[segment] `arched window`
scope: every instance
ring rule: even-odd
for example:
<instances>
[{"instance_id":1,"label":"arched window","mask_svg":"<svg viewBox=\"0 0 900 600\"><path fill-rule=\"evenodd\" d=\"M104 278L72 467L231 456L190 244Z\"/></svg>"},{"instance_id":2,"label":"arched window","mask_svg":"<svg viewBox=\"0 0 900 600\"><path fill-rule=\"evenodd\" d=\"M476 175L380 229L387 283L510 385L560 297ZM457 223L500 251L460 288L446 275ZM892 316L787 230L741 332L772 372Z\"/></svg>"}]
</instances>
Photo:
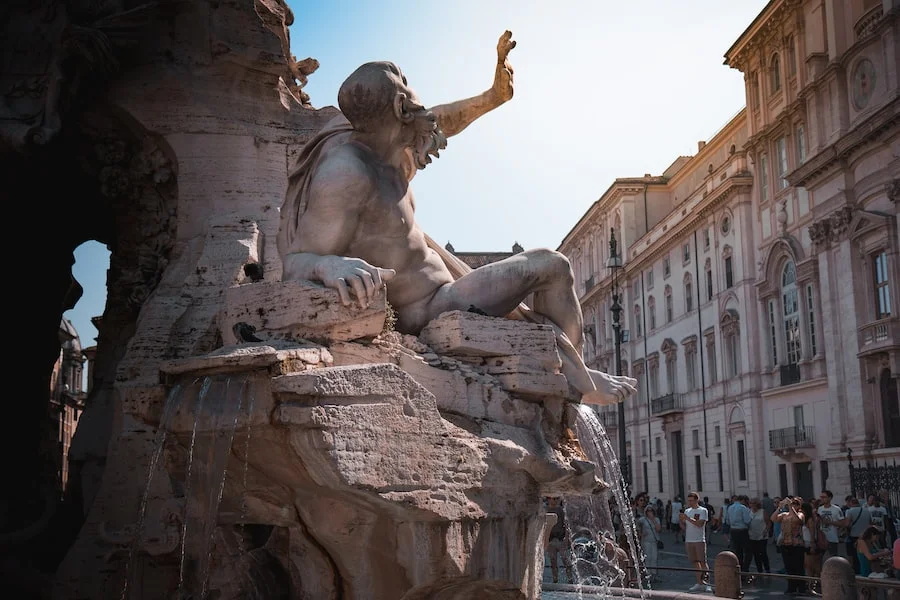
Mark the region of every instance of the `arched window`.
<instances>
[{"instance_id":1,"label":"arched window","mask_svg":"<svg viewBox=\"0 0 900 600\"><path fill-rule=\"evenodd\" d=\"M781 280L782 315L785 350L785 356L787 364L797 364L801 356L801 343L799 322L800 316L799 296L796 281L796 271L793 261L788 261L783 268Z\"/></svg>"},{"instance_id":2,"label":"arched window","mask_svg":"<svg viewBox=\"0 0 900 600\"><path fill-rule=\"evenodd\" d=\"M685 313L690 313L693 309L693 286L692 279L690 273L686 273L684 279L684 287L685 309Z\"/></svg>"},{"instance_id":3,"label":"arched window","mask_svg":"<svg viewBox=\"0 0 900 600\"><path fill-rule=\"evenodd\" d=\"M673 304L672 291L671 286L667 285L665 288L665 311L666 323L670 323L673 319Z\"/></svg>"},{"instance_id":4,"label":"arched window","mask_svg":"<svg viewBox=\"0 0 900 600\"><path fill-rule=\"evenodd\" d=\"M781 68L779 55L776 52L773 56L770 63L770 79L771 93L778 92L781 88Z\"/></svg>"},{"instance_id":5,"label":"arched window","mask_svg":"<svg viewBox=\"0 0 900 600\"><path fill-rule=\"evenodd\" d=\"M642 337L642 317L640 305L635 305L633 310L634 318L634 328L636 333L636 337Z\"/></svg>"},{"instance_id":6,"label":"arched window","mask_svg":"<svg viewBox=\"0 0 900 600\"><path fill-rule=\"evenodd\" d=\"M648 323L650 332L656 328L656 319L655 300L653 296L650 296L647 303L648 317Z\"/></svg>"}]
</instances>

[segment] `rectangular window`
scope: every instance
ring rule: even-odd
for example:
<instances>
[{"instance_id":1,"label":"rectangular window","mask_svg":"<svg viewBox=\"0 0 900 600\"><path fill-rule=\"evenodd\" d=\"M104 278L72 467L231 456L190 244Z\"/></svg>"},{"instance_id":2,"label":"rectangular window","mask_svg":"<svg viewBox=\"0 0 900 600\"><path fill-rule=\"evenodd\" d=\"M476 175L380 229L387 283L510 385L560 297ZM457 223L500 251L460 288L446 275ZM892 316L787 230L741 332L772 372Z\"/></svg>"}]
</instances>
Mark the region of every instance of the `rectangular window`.
<instances>
[{"instance_id":1,"label":"rectangular window","mask_svg":"<svg viewBox=\"0 0 900 600\"><path fill-rule=\"evenodd\" d=\"M668 393L673 394L676 392L676 384L677 380L676 367L676 363L675 359L670 359L666 361L666 362Z\"/></svg>"},{"instance_id":2,"label":"rectangular window","mask_svg":"<svg viewBox=\"0 0 900 600\"><path fill-rule=\"evenodd\" d=\"M662 455L661 437L656 435L654 443L655 449L655 454L658 455Z\"/></svg>"},{"instance_id":3,"label":"rectangular window","mask_svg":"<svg viewBox=\"0 0 900 600\"><path fill-rule=\"evenodd\" d=\"M636 306L633 314L634 316L634 329L638 338L642 337L642 321L641 314L639 306Z\"/></svg>"},{"instance_id":4,"label":"rectangular window","mask_svg":"<svg viewBox=\"0 0 900 600\"><path fill-rule=\"evenodd\" d=\"M798 164L802 164L806 158L806 148L805 131L803 125L798 125L795 132L797 160Z\"/></svg>"},{"instance_id":5,"label":"rectangular window","mask_svg":"<svg viewBox=\"0 0 900 600\"><path fill-rule=\"evenodd\" d=\"M777 336L777 332L775 300L771 299L768 302L768 311L770 335L770 356L773 366L778 365Z\"/></svg>"},{"instance_id":6,"label":"rectangular window","mask_svg":"<svg viewBox=\"0 0 900 600\"><path fill-rule=\"evenodd\" d=\"M715 447L720 447L721 445L721 427L717 424L714 429L714 443Z\"/></svg>"},{"instance_id":7,"label":"rectangular window","mask_svg":"<svg viewBox=\"0 0 900 600\"><path fill-rule=\"evenodd\" d=\"M875 255L873 262L873 278L875 286L876 319L881 319L889 317L892 313L891 309L888 268L886 252L883 251L879 254Z\"/></svg>"},{"instance_id":8,"label":"rectangular window","mask_svg":"<svg viewBox=\"0 0 900 600\"><path fill-rule=\"evenodd\" d=\"M643 479L645 486L645 490L646 488L649 492L650 487L649 485L648 468L648 464L645 460L642 465L643 475Z\"/></svg>"},{"instance_id":9,"label":"rectangular window","mask_svg":"<svg viewBox=\"0 0 900 600\"><path fill-rule=\"evenodd\" d=\"M717 460L718 476L719 490L720 492L724 491L723 465L722 453L717 453Z\"/></svg>"},{"instance_id":10,"label":"rectangular window","mask_svg":"<svg viewBox=\"0 0 900 600\"><path fill-rule=\"evenodd\" d=\"M661 459L660 461L657 461L657 470L658 488L659 492L663 492L663 467Z\"/></svg>"},{"instance_id":11,"label":"rectangular window","mask_svg":"<svg viewBox=\"0 0 900 600\"><path fill-rule=\"evenodd\" d=\"M714 384L717 383L717 372L716 365L717 367L716 356L716 349L714 340L707 343L707 356L708 368L710 379L710 384Z\"/></svg>"},{"instance_id":12,"label":"rectangular window","mask_svg":"<svg viewBox=\"0 0 900 600\"><path fill-rule=\"evenodd\" d=\"M654 271L651 270L647 271L646 276L647 288L649 289L653 288L654 282L653 276L653 272Z\"/></svg>"},{"instance_id":13,"label":"rectangular window","mask_svg":"<svg viewBox=\"0 0 900 600\"><path fill-rule=\"evenodd\" d=\"M658 389L658 364L653 364L650 368L650 395L651 399L659 398Z\"/></svg>"},{"instance_id":14,"label":"rectangular window","mask_svg":"<svg viewBox=\"0 0 900 600\"><path fill-rule=\"evenodd\" d=\"M667 256L663 258L663 270L664 278L668 277L669 276L671 271L670 268L670 260L669 256Z\"/></svg>"},{"instance_id":15,"label":"rectangular window","mask_svg":"<svg viewBox=\"0 0 900 600\"><path fill-rule=\"evenodd\" d=\"M685 353L687 384L688 391L691 391L697 388L696 373L696 352L690 351Z\"/></svg>"},{"instance_id":16,"label":"rectangular window","mask_svg":"<svg viewBox=\"0 0 900 600\"><path fill-rule=\"evenodd\" d=\"M640 297L640 280L636 277L633 282L632 287L633 298L636 300Z\"/></svg>"},{"instance_id":17,"label":"rectangular window","mask_svg":"<svg viewBox=\"0 0 900 600\"><path fill-rule=\"evenodd\" d=\"M786 179L786 175L788 170L788 162L786 141L786 137L780 137L776 142L776 146L778 162L778 189L783 189L787 187L788 183Z\"/></svg>"},{"instance_id":18,"label":"rectangular window","mask_svg":"<svg viewBox=\"0 0 900 600\"><path fill-rule=\"evenodd\" d=\"M725 265L725 286L727 290L733 287L734 281L732 261L732 256L727 256L724 261Z\"/></svg>"},{"instance_id":19,"label":"rectangular window","mask_svg":"<svg viewBox=\"0 0 900 600\"><path fill-rule=\"evenodd\" d=\"M713 282L713 277L711 269L707 269L706 272L707 301L711 301L714 293Z\"/></svg>"},{"instance_id":20,"label":"rectangular window","mask_svg":"<svg viewBox=\"0 0 900 600\"><path fill-rule=\"evenodd\" d=\"M691 256L690 245L686 243L686 244L683 245L683 262L688 262L691 260Z\"/></svg>"},{"instance_id":21,"label":"rectangular window","mask_svg":"<svg viewBox=\"0 0 900 600\"><path fill-rule=\"evenodd\" d=\"M665 297L666 317L666 322L669 323L673 320L673 298L671 294L667 294Z\"/></svg>"},{"instance_id":22,"label":"rectangular window","mask_svg":"<svg viewBox=\"0 0 900 600\"><path fill-rule=\"evenodd\" d=\"M760 158L759 167L759 174L760 196L761 201L764 202L768 200L768 171L767 156L763 154Z\"/></svg>"},{"instance_id":23,"label":"rectangular window","mask_svg":"<svg viewBox=\"0 0 900 600\"><path fill-rule=\"evenodd\" d=\"M728 373L729 377L738 377L740 374L740 363L738 343L738 334L731 334L726 337L728 360Z\"/></svg>"},{"instance_id":24,"label":"rectangular window","mask_svg":"<svg viewBox=\"0 0 900 600\"><path fill-rule=\"evenodd\" d=\"M685 309L689 314L693 309L693 300L692 283L688 282L684 285L685 291Z\"/></svg>"},{"instance_id":25,"label":"rectangular window","mask_svg":"<svg viewBox=\"0 0 900 600\"><path fill-rule=\"evenodd\" d=\"M803 428L805 424L804 421L804 411L802 405L797 405L793 407L794 426L798 428Z\"/></svg>"},{"instance_id":26,"label":"rectangular window","mask_svg":"<svg viewBox=\"0 0 900 600\"><path fill-rule=\"evenodd\" d=\"M738 478L741 481L746 481L747 477L745 447L744 440L737 440L737 444Z\"/></svg>"},{"instance_id":27,"label":"rectangular window","mask_svg":"<svg viewBox=\"0 0 900 600\"><path fill-rule=\"evenodd\" d=\"M657 325L656 321L655 302L648 302L649 323L650 331L656 329Z\"/></svg>"},{"instance_id":28,"label":"rectangular window","mask_svg":"<svg viewBox=\"0 0 900 600\"><path fill-rule=\"evenodd\" d=\"M644 457L648 456L648 442L647 438L642 438L641 443L641 456Z\"/></svg>"},{"instance_id":29,"label":"rectangular window","mask_svg":"<svg viewBox=\"0 0 900 600\"><path fill-rule=\"evenodd\" d=\"M697 485L696 490L703 490L702 475L701 455L695 455L694 459Z\"/></svg>"},{"instance_id":30,"label":"rectangular window","mask_svg":"<svg viewBox=\"0 0 900 600\"><path fill-rule=\"evenodd\" d=\"M696 429L692 429L692 449L696 450L700 449L700 442L699 429L694 428Z\"/></svg>"},{"instance_id":31,"label":"rectangular window","mask_svg":"<svg viewBox=\"0 0 900 600\"><path fill-rule=\"evenodd\" d=\"M710 246L710 230L711 229L708 228L704 229L704 246L705 250L708 250Z\"/></svg>"},{"instance_id":32,"label":"rectangular window","mask_svg":"<svg viewBox=\"0 0 900 600\"><path fill-rule=\"evenodd\" d=\"M808 337L810 356L813 357L817 355L816 323L812 283L806 285L806 294L808 317Z\"/></svg>"},{"instance_id":33,"label":"rectangular window","mask_svg":"<svg viewBox=\"0 0 900 600\"><path fill-rule=\"evenodd\" d=\"M780 496L784 497L788 495L788 486L787 467L785 463L779 463L778 466Z\"/></svg>"}]
</instances>

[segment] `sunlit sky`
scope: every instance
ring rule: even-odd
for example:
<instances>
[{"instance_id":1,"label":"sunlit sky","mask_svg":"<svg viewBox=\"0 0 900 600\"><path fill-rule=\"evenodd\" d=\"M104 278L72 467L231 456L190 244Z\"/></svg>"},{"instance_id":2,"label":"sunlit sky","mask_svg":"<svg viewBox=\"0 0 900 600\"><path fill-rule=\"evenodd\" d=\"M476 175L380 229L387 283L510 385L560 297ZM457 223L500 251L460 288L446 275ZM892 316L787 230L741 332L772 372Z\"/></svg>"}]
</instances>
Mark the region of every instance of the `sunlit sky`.
<instances>
[{"instance_id":1,"label":"sunlit sky","mask_svg":"<svg viewBox=\"0 0 900 600\"><path fill-rule=\"evenodd\" d=\"M398 64L425 105L431 106L477 95L491 86L498 38L506 28L518 44L509 57L515 71L515 97L450 140L446 151L412 181L420 226L440 244L451 242L457 251L508 251L516 241L524 247L558 247L564 236L615 178L659 174L678 156L695 154L698 140L707 140L745 105L743 74L724 65L722 56L765 6L766 0L556 0L457 0L450 2L344 0L288 1L296 17L291 29L292 49L298 60L312 55L322 64L305 86L314 107L336 106L339 85L360 63L386 59ZM85 296L66 316L72 320L84 346L93 345L96 332L89 318L103 313L108 253L104 247L92 242L76 250L75 276L85 288Z\"/></svg>"}]
</instances>

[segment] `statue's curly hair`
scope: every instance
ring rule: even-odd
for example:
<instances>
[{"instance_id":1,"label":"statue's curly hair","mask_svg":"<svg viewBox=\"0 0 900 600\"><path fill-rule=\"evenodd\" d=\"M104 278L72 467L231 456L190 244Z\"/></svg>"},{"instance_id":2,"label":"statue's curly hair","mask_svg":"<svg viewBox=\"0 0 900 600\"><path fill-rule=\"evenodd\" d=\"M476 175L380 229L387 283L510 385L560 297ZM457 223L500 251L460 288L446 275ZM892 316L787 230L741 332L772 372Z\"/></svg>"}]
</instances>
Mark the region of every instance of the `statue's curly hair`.
<instances>
[{"instance_id":1,"label":"statue's curly hair","mask_svg":"<svg viewBox=\"0 0 900 600\"><path fill-rule=\"evenodd\" d=\"M392 112L394 99L399 87L403 84L402 75L399 68L393 62L380 61L366 63L357 68L342 84L338 93L338 106L356 131L369 132L388 115Z\"/></svg>"}]
</instances>

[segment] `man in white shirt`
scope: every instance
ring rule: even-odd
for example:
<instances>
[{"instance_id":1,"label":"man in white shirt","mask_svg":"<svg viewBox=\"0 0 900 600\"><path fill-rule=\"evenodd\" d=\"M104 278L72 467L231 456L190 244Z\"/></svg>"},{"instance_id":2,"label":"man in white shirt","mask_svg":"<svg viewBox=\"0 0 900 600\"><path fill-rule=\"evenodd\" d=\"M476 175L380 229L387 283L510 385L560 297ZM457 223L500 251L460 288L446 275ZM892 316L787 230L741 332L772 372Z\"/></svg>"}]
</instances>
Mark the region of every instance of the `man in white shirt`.
<instances>
[{"instance_id":1,"label":"man in white shirt","mask_svg":"<svg viewBox=\"0 0 900 600\"><path fill-rule=\"evenodd\" d=\"M689 591L696 591L713 592L712 588L708 583L708 565L706 555L706 524L709 518L707 509L699 505L699 496L694 492L690 492L687 497L688 507L680 516L680 520L685 526L685 544L688 558L697 570L696 575L697 583L691 587Z\"/></svg>"},{"instance_id":2,"label":"man in white shirt","mask_svg":"<svg viewBox=\"0 0 900 600\"><path fill-rule=\"evenodd\" d=\"M674 501L672 503L671 518L670 516L671 529L674 533L675 537L675 543L678 543L681 531L681 522L680 517L683 507L680 496L676 496Z\"/></svg>"},{"instance_id":3,"label":"man in white shirt","mask_svg":"<svg viewBox=\"0 0 900 600\"><path fill-rule=\"evenodd\" d=\"M830 490L823 490L820 495L821 504L818 508L817 511L821 521L821 528L828 542L829 547L828 552L830 556L838 556L839 535L837 525L841 523L844 517L843 512L838 506L832 504L833 494Z\"/></svg>"}]
</instances>

